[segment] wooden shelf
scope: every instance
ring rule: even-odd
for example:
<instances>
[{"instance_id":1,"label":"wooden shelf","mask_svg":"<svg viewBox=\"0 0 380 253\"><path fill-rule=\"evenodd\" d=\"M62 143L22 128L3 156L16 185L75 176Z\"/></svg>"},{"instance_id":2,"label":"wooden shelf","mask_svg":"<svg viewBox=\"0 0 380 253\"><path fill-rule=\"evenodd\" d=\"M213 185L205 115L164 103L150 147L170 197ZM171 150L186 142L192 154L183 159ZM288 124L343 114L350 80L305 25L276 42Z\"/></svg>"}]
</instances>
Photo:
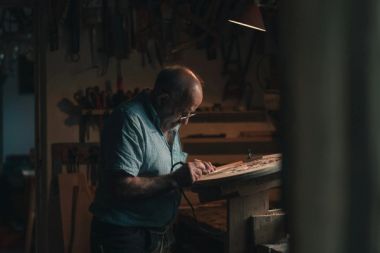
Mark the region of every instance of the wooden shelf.
<instances>
[{"instance_id":1,"label":"wooden shelf","mask_svg":"<svg viewBox=\"0 0 380 253\"><path fill-rule=\"evenodd\" d=\"M182 142L184 151L192 155L199 155L234 154L248 154L248 149L254 154L265 154L276 153L280 151L279 145L276 141L271 138L265 138L261 139L257 138L252 139L252 138L214 138L206 140L202 139L182 139Z\"/></svg>"},{"instance_id":2,"label":"wooden shelf","mask_svg":"<svg viewBox=\"0 0 380 253\"><path fill-rule=\"evenodd\" d=\"M245 143L249 143L264 142L273 141L273 137L270 135L260 135L262 136L252 137L247 137L227 138L182 138L181 140L182 144L197 143Z\"/></svg>"},{"instance_id":3,"label":"wooden shelf","mask_svg":"<svg viewBox=\"0 0 380 253\"><path fill-rule=\"evenodd\" d=\"M257 110L253 111L232 111L210 112L200 112L195 116L190 119L190 123L198 123L227 122L231 123L236 122L256 122L265 121L267 116L265 112L266 111Z\"/></svg>"},{"instance_id":4,"label":"wooden shelf","mask_svg":"<svg viewBox=\"0 0 380 253\"><path fill-rule=\"evenodd\" d=\"M256 110L254 111L232 111L210 112L197 112L196 116L192 117L189 122L200 123L223 122L253 122L262 121L266 120L266 115L265 111ZM113 109L81 109L81 115L91 115L95 116L98 115L102 115L105 113L111 113Z\"/></svg>"},{"instance_id":5,"label":"wooden shelf","mask_svg":"<svg viewBox=\"0 0 380 253\"><path fill-rule=\"evenodd\" d=\"M105 114L105 113L109 113L108 114L112 112L112 109L81 109L81 115L84 116L90 116L88 115L95 116L101 116Z\"/></svg>"},{"instance_id":6,"label":"wooden shelf","mask_svg":"<svg viewBox=\"0 0 380 253\"><path fill-rule=\"evenodd\" d=\"M255 136L272 134L275 129L268 124L266 112L261 110L256 110L254 111L233 111L211 112L200 112L195 116L190 119L189 124L181 127L181 137L199 133L208 134L214 134L217 129L222 130L229 138L231 130L234 133L238 128L245 132L255 129L256 133ZM82 143L86 142L85 135L88 120L93 117L101 117L111 113L113 109L82 109L81 113L79 140ZM207 123L209 125L205 127Z\"/></svg>"}]
</instances>

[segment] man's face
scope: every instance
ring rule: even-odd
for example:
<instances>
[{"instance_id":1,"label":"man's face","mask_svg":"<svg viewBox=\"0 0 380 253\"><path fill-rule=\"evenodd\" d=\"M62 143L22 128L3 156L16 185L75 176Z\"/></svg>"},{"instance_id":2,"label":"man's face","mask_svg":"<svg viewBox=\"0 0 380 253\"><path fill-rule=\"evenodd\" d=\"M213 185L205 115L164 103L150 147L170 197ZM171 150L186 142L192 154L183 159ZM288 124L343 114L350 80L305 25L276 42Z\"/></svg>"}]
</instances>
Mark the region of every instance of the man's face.
<instances>
[{"instance_id":1,"label":"man's face","mask_svg":"<svg viewBox=\"0 0 380 253\"><path fill-rule=\"evenodd\" d=\"M197 88L192 94L190 101L186 103L181 103L181 101L175 103L173 99L173 102L166 109L166 113L165 117L161 119L161 124L164 131L172 129L181 124L186 125L190 117L194 114L196 110L202 102L203 96L201 88Z\"/></svg>"}]
</instances>

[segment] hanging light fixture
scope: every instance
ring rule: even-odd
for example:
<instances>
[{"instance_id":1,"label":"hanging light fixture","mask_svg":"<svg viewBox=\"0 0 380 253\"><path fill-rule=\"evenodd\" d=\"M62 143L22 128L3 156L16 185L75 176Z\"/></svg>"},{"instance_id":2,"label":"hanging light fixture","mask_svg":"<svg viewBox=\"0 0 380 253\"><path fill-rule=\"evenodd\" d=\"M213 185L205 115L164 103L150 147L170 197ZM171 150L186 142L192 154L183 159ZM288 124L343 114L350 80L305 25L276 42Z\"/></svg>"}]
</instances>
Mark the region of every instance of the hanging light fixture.
<instances>
[{"instance_id":1,"label":"hanging light fixture","mask_svg":"<svg viewBox=\"0 0 380 253\"><path fill-rule=\"evenodd\" d=\"M266 28L265 28L263 20L259 7L254 3L250 3L244 11L238 16L236 18L228 19L229 22L239 25L258 30L264 32L266 32Z\"/></svg>"}]
</instances>

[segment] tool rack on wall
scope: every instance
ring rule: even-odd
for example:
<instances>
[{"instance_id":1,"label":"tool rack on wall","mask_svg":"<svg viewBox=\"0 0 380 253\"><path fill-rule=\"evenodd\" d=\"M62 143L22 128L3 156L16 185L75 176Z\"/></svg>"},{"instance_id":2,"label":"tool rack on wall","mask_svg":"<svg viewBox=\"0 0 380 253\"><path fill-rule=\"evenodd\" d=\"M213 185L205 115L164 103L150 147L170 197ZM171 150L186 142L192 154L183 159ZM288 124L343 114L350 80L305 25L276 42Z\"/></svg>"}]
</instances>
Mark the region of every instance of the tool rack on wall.
<instances>
[{"instance_id":1,"label":"tool rack on wall","mask_svg":"<svg viewBox=\"0 0 380 253\"><path fill-rule=\"evenodd\" d=\"M112 111L112 109L82 109L81 112L79 124L79 143L85 144L90 138L89 133L89 129L90 125L94 125L94 122L99 131L99 135L102 130L103 126L105 120Z\"/></svg>"},{"instance_id":2,"label":"tool rack on wall","mask_svg":"<svg viewBox=\"0 0 380 253\"><path fill-rule=\"evenodd\" d=\"M99 162L100 148L98 143L56 143L52 145L52 177L59 175L61 173L74 173L81 172L85 175L88 181L89 185L95 186L96 184L98 169Z\"/></svg>"}]
</instances>

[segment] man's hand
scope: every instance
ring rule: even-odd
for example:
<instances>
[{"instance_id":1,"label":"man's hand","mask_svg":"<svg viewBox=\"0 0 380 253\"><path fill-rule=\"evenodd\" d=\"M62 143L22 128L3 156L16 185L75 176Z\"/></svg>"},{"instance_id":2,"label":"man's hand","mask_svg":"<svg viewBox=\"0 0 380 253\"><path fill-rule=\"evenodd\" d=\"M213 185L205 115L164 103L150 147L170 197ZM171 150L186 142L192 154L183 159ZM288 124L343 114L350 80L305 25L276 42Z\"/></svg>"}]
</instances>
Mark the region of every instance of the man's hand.
<instances>
[{"instance_id":1,"label":"man's hand","mask_svg":"<svg viewBox=\"0 0 380 253\"><path fill-rule=\"evenodd\" d=\"M203 174L207 174L215 170L215 167L209 162L202 161L197 159L193 161L195 162L189 162L177 170L172 174L174 178L180 187L184 187L189 186L200 178Z\"/></svg>"},{"instance_id":2,"label":"man's hand","mask_svg":"<svg viewBox=\"0 0 380 253\"><path fill-rule=\"evenodd\" d=\"M213 166L211 162L199 160L200 159L194 159L194 162L197 163L202 163L204 165L204 169L202 170L202 174L208 174L214 171L215 171L216 167L214 165Z\"/></svg>"}]
</instances>

